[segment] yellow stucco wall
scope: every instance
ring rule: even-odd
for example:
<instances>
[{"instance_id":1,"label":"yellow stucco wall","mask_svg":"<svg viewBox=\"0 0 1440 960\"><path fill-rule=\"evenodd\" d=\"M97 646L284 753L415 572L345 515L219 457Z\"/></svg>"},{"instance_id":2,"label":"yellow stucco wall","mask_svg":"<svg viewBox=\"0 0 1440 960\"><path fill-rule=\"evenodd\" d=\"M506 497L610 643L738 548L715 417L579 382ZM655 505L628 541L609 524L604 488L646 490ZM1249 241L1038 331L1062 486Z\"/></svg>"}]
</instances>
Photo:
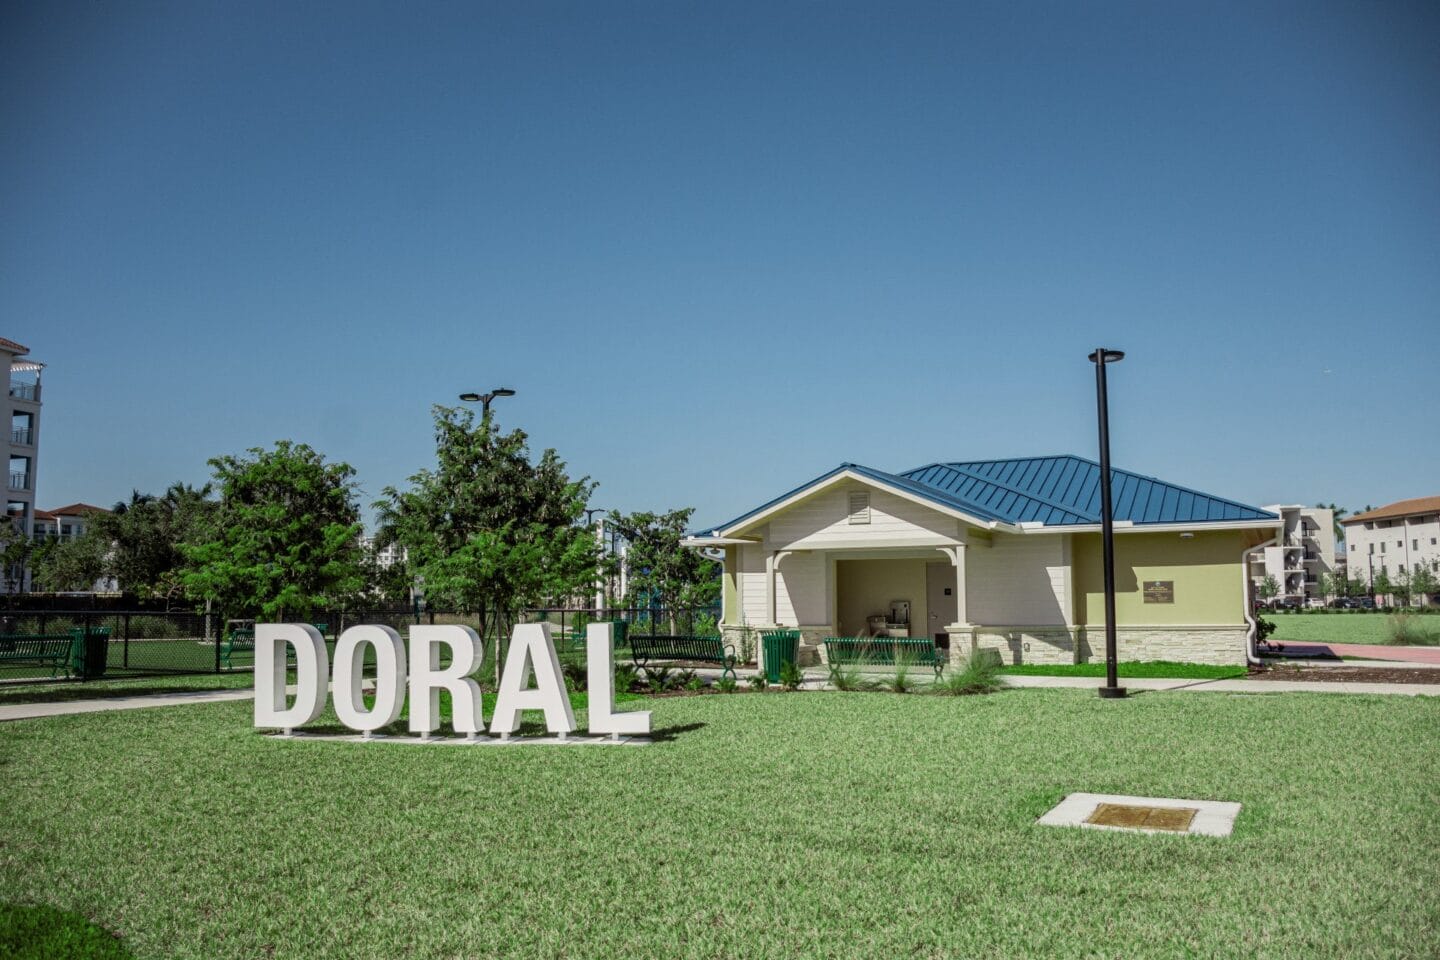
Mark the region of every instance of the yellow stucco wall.
<instances>
[{"instance_id":1,"label":"yellow stucco wall","mask_svg":"<svg viewBox=\"0 0 1440 960\"><path fill-rule=\"evenodd\" d=\"M872 560L840 560L836 562L836 585L838 622L834 625L838 635L855 636L866 626L866 617L873 614L888 614L893 600L908 600L911 605L911 636L926 636L927 597L926 559L877 559Z\"/></svg>"},{"instance_id":2,"label":"yellow stucco wall","mask_svg":"<svg viewBox=\"0 0 1440 960\"><path fill-rule=\"evenodd\" d=\"M1183 539L1176 533L1119 533L1115 536L1116 616L1119 625L1168 624L1219 624L1236 625L1244 623L1244 601L1241 551L1267 538L1260 530L1196 532L1193 538ZM1073 535L1072 545L1075 623L1082 625L1104 625L1104 606L1102 545L1100 533ZM1174 582L1174 603L1143 603L1142 582L1158 580Z\"/></svg>"}]
</instances>

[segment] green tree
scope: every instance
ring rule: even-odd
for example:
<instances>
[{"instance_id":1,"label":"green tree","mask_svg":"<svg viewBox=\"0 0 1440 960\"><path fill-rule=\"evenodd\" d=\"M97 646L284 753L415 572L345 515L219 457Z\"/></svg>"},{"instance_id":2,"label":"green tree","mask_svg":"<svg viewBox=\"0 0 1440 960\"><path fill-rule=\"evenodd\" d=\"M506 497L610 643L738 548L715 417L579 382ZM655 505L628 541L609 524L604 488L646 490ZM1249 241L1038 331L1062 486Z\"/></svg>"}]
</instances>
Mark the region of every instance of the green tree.
<instances>
[{"instance_id":1,"label":"green tree","mask_svg":"<svg viewBox=\"0 0 1440 960\"><path fill-rule=\"evenodd\" d=\"M663 513L639 512L628 514L612 513L609 520L629 544L627 557L629 602L657 601L668 610L671 633L676 631L676 609L712 606L718 599L721 588L718 565L695 550L681 545L693 513L693 507Z\"/></svg>"},{"instance_id":2,"label":"green tree","mask_svg":"<svg viewBox=\"0 0 1440 960\"><path fill-rule=\"evenodd\" d=\"M396 543L406 548L410 571L422 580L427 605L478 614L482 635L504 637L519 610L570 596L595 581L599 554L593 531L578 524L595 485L586 477L573 481L553 448L531 461L525 431L500 432L488 413L477 422L472 412L439 406L433 410L437 456L436 469L424 469L409 478L409 489L386 488L375 506L380 525L376 544Z\"/></svg>"},{"instance_id":3,"label":"green tree","mask_svg":"<svg viewBox=\"0 0 1440 960\"><path fill-rule=\"evenodd\" d=\"M89 591L105 576L108 544L93 528L87 528L85 533L70 540L51 539L35 544L29 558L32 574L32 590L43 592L78 591Z\"/></svg>"},{"instance_id":4,"label":"green tree","mask_svg":"<svg viewBox=\"0 0 1440 960\"><path fill-rule=\"evenodd\" d=\"M176 482L159 497L133 490L129 500L116 503L110 513L93 515L89 529L108 542L110 547L106 562L106 572L115 578L122 590L140 597L161 597L171 600L183 595L186 558L181 545L200 539L218 508L218 503L210 498L211 486L194 487Z\"/></svg>"},{"instance_id":5,"label":"green tree","mask_svg":"<svg viewBox=\"0 0 1440 960\"><path fill-rule=\"evenodd\" d=\"M1339 507L1333 502L1328 504L1322 503L1315 504L1318 509L1328 509L1332 511L1333 515L1332 523L1334 539L1337 544L1342 543L1345 538L1345 530L1341 520L1350 512L1345 508Z\"/></svg>"},{"instance_id":6,"label":"green tree","mask_svg":"<svg viewBox=\"0 0 1440 960\"><path fill-rule=\"evenodd\" d=\"M1432 562L1431 566L1423 563L1417 564L1410 581L1410 587L1421 606L1428 603L1431 596L1440 590L1440 582L1437 578L1436 563Z\"/></svg>"},{"instance_id":7,"label":"green tree","mask_svg":"<svg viewBox=\"0 0 1440 960\"><path fill-rule=\"evenodd\" d=\"M1328 598L1332 597L1336 591L1336 580L1330 573L1322 571L1318 576L1317 581L1317 589L1321 596Z\"/></svg>"},{"instance_id":8,"label":"green tree","mask_svg":"<svg viewBox=\"0 0 1440 960\"><path fill-rule=\"evenodd\" d=\"M1267 573L1264 577L1258 589L1259 596L1264 600L1268 601L1277 596L1280 591L1280 586L1274 575Z\"/></svg>"},{"instance_id":9,"label":"green tree","mask_svg":"<svg viewBox=\"0 0 1440 960\"><path fill-rule=\"evenodd\" d=\"M1386 569L1382 568L1379 572L1373 575L1371 590L1373 594L1383 598L1381 602L1387 606L1390 602L1390 596L1394 589L1394 585Z\"/></svg>"},{"instance_id":10,"label":"green tree","mask_svg":"<svg viewBox=\"0 0 1440 960\"><path fill-rule=\"evenodd\" d=\"M210 460L220 500L212 515L194 531L194 539L181 546L187 563L181 580L190 596L215 602L222 612L274 619L302 618L358 595L364 586L359 515L352 468L346 463L329 463L310 446L280 440L272 451L253 447L246 456L223 456Z\"/></svg>"}]
</instances>

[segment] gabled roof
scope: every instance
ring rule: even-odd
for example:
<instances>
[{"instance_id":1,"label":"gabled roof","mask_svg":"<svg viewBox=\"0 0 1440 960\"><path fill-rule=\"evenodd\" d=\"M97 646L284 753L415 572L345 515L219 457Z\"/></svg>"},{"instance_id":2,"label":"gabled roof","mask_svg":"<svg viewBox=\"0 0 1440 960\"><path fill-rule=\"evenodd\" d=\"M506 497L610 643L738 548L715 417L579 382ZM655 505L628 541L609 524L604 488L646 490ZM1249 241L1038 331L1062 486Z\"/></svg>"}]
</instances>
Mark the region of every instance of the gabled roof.
<instances>
[{"instance_id":1,"label":"gabled roof","mask_svg":"<svg viewBox=\"0 0 1440 960\"><path fill-rule=\"evenodd\" d=\"M17 355L24 355L29 353L29 348L15 342L6 338L0 337L0 348L7 352Z\"/></svg>"},{"instance_id":2,"label":"gabled roof","mask_svg":"<svg viewBox=\"0 0 1440 960\"><path fill-rule=\"evenodd\" d=\"M1399 501L1377 508L1341 519L1342 526L1379 519L1396 518L1419 514L1440 513L1440 496L1432 496Z\"/></svg>"},{"instance_id":3,"label":"gabled roof","mask_svg":"<svg viewBox=\"0 0 1440 960\"><path fill-rule=\"evenodd\" d=\"M785 502L848 473L930 503L984 525L1072 527L1100 524L1099 464L1082 457L1063 455L1049 457L934 463L895 475L849 462L714 529L715 534L731 530L774 510ZM1132 472L1111 467L1114 520L1136 526L1151 524L1193 524L1279 520L1275 513Z\"/></svg>"},{"instance_id":4,"label":"gabled roof","mask_svg":"<svg viewBox=\"0 0 1440 960\"><path fill-rule=\"evenodd\" d=\"M55 517L70 516L79 516L92 513L110 513L109 509L83 503L76 503L64 507L56 508L47 512ZM42 511L36 510L37 515Z\"/></svg>"}]
</instances>

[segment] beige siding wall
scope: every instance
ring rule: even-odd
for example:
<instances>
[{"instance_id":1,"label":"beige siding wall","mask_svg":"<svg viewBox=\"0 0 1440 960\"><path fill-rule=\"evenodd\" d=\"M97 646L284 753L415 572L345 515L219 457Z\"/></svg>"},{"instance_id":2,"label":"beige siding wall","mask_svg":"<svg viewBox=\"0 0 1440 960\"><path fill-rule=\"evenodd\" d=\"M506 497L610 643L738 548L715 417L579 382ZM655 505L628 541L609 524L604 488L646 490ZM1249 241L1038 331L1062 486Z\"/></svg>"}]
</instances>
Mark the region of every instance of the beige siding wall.
<instances>
[{"instance_id":1,"label":"beige siding wall","mask_svg":"<svg viewBox=\"0 0 1440 960\"><path fill-rule=\"evenodd\" d=\"M1067 623L1070 584L1065 535L1010 535L996 533L990 547L971 547L966 551L968 620L973 623L995 625L1063 625Z\"/></svg>"},{"instance_id":2,"label":"beige siding wall","mask_svg":"<svg viewBox=\"0 0 1440 960\"><path fill-rule=\"evenodd\" d=\"M751 546L747 545L740 548L740 566L739 570L742 622L750 624L766 624L768 616L766 594L765 559L766 551L759 545Z\"/></svg>"},{"instance_id":3,"label":"beige siding wall","mask_svg":"<svg viewBox=\"0 0 1440 960\"><path fill-rule=\"evenodd\" d=\"M777 569L777 618L779 623L790 626L827 624L829 619L829 605L826 592L827 561L822 553L798 553L783 557Z\"/></svg>"},{"instance_id":4,"label":"beige siding wall","mask_svg":"<svg viewBox=\"0 0 1440 960\"><path fill-rule=\"evenodd\" d=\"M959 521L901 497L857 483L843 483L822 492L773 517L770 522L766 544L772 549L822 549L828 546L856 546L859 540L871 540L889 545L953 543L957 537ZM852 525L849 520L849 494L853 491L867 491L870 495L870 523Z\"/></svg>"}]
</instances>

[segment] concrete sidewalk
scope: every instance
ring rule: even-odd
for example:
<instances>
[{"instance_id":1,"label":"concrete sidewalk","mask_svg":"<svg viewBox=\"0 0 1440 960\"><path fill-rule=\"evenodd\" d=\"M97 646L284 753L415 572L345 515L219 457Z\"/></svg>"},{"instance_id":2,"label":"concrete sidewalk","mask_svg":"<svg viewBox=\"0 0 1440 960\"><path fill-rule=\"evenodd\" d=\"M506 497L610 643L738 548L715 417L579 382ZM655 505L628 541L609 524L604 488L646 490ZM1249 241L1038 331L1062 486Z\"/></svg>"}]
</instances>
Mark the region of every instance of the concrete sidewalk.
<instances>
[{"instance_id":1,"label":"concrete sidewalk","mask_svg":"<svg viewBox=\"0 0 1440 960\"><path fill-rule=\"evenodd\" d=\"M252 688L194 691L126 697L122 696L83 700L26 703L0 706L0 722L14 720L109 711L138 709L199 703L210 703L252 699L255 693Z\"/></svg>"},{"instance_id":2,"label":"concrete sidewalk","mask_svg":"<svg viewBox=\"0 0 1440 960\"><path fill-rule=\"evenodd\" d=\"M228 702L254 699L254 688L238 688L219 690L191 691L133 696L119 696L94 699L0 705L0 722L35 718L204 703ZM362 686L366 692L373 692L373 682L367 679ZM290 685L286 691L293 696L297 687ZM333 683L328 687L333 692Z\"/></svg>"},{"instance_id":3,"label":"concrete sidewalk","mask_svg":"<svg viewBox=\"0 0 1440 960\"><path fill-rule=\"evenodd\" d=\"M1262 694L1297 692L1426 696L1440 696L1440 684L1298 681L1271 681L1247 679L1210 680L1142 678L1122 679L1120 685L1133 692L1204 692ZM7 705L0 706L0 722L88 713L246 700L253 699L253 688L182 692L141 696ZM1060 677L1003 675L1006 686L1018 688L1052 688L1097 689L1105 682L1100 677ZM828 690L828 671L809 667L805 672L805 690ZM719 678L720 670L704 668L695 673L712 681ZM913 676L923 687L930 681L916 672ZM882 679L887 675L883 672L866 673L869 678Z\"/></svg>"},{"instance_id":4,"label":"concrete sidewalk","mask_svg":"<svg viewBox=\"0 0 1440 960\"><path fill-rule=\"evenodd\" d=\"M1440 696L1440 684L1390 683L1351 681L1334 682L1318 681L1274 681L1243 678L1220 680L1145 678L1121 678L1120 685L1132 691L1182 692L1186 691L1255 694L1301 692ZM1102 677L1066 677L1019 675L1001 675L1007 686L1018 688L1058 688L1097 689L1105 683ZM805 668L805 689L828 689L828 671L823 668ZM911 677L922 687L931 682L930 670L911 671ZM695 671L698 675L713 680L720 676L719 669L703 668ZM889 675L884 671L863 671L862 676L868 679L882 680ZM740 681L752 674L746 669Z\"/></svg>"}]
</instances>

